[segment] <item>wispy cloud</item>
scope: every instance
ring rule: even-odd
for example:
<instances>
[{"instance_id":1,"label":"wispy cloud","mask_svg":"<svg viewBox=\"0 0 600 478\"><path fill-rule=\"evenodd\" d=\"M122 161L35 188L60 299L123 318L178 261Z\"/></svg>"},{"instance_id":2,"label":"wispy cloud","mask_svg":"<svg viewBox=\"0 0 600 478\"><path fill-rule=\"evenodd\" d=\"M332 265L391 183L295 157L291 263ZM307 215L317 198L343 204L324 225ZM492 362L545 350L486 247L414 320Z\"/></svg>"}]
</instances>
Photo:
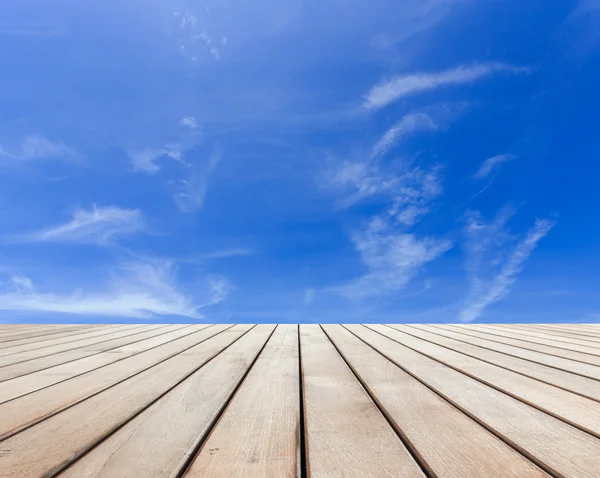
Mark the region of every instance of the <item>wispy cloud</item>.
<instances>
[{"instance_id":1,"label":"wispy cloud","mask_svg":"<svg viewBox=\"0 0 600 478\"><path fill-rule=\"evenodd\" d=\"M534 225L521 240L508 232L506 225L515 212L510 209L506 208L499 212L496 218L491 223L486 224L479 213L472 213L467 217L466 239L467 266L470 284L470 292L465 304L459 315L460 320L464 322L470 322L480 317L486 307L504 298L510 291L523 267L525 262L534 251L539 241L544 238L555 225L553 221L542 219L536 220Z\"/></svg>"},{"instance_id":2,"label":"wispy cloud","mask_svg":"<svg viewBox=\"0 0 600 478\"><path fill-rule=\"evenodd\" d=\"M35 232L16 236L14 240L28 242L72 242L106 244L116 238L133 234L144 229L144 222L140 210L123 209L115 206L107 207L98 207L94 205L90 210L76 209L70 222Z\"/></svg>"},{"instance_id":3,"label":"wispy cloud","mask_svg":"<svg viewBox=\"0 0 600 478\"><path fill-rule=\"evenodd\" d=\"M359 299L396 293L405 287L409 282L425 265L447 252L453 246L449 240L433 238L419 238L415 235L395 230L382 218L376 218L371 221L366 231L353 235L353 241L368 271L364 276L336 289L341 294L352 299Z\"/></svg>"},{"instance_id":4,"label":"wispy cloud","mask_svg":"<svg viewBox=\"0 0 600 478\"><path fill-rule=\"evenodd\" d=\"M392 149L400 138L406 135L421 131L432 130L436 130L437 126L433 121L429 115L422 113L414 113L406 115L387 131L375 145L373 148L371 159L378 158L383 156Z\"/></svg>"},{"instance_id":5,"label":"wispy cloud","mask_svg":"<svg viewBox=\"0 0 600 478\"><path fill-rule=\"evenodd\" d=\"M221 152L216 148L211 154L206 164L196 164L192 166L192 172L188 178L179 180L177 191L174 196L175 201L180 211L187 213L193 212L201 208L204 203L208 188L208 181L219 163L221 159Z\"/></svg>"},{"instance_id":6,"label":"wispy cloud","mask_svg":"<svg viewBox=\"0 0 600 478\"><path fill-rule=\"evenodd\" d=\"M501 154L486 159L481 165L479 169L473 177L476 179L483 179L489 176L492 171L498 169L501 164L511 160L517 159L517 156L513 154Z\"/></svg>"},{"instance_id":7,"label":"wispy cloud","mask_svg":"<svg viewBox=\"0 0 600 478\"><path fill-rule=\"evenodd\" d=\"M161 169L157 162L160 158L168 158L186 165L188 165L183 161L184 149L179 143L168 143L160 149L150 149L131 151L129 154L133 172L141 172L149 174L155 174Z\"/></svg>"},{"instance_id":8,"label":"wispy cloud","mask_svg":"<svg viewBox=\"0 0 600 478\"><path fill-rule=\"evenodd\" d=\"M238 256L245 256L253 254L255 252L251 249L243 248L233 248L229 249L221 249L213 251L200 254L200 259L220 259Z\"/></svg>"},{"instance_id":9,"label":"wispy cloud","mask_svg":"<svg viewBox=\"0 0 600 478\"><path fill-rule=\"evenodd\" d=\"M421 73L398 76L374 86L365 96L364 107L372 109L381 108L405 96L446 86L468 84L497 72L519 73L528 71L527 69L498 63L485 64L466 66L461 66L456 68L434 73Z\"/></svg>"},{"instance_id":10,"label":"wispy cloud","mask_svg":"<svg viewBox=\"0 0 600 478\"><path fill-rule=\"evenodd\" d=\"M316 294L316 290L312 288L310 288L305 290L304 295L304 304L306 305L310 305L314 300Z\"/></svg>"},{"instance_id":11,"label":"wispy cloud","mask_svg":"<svg viewBox=\"0 0 600 478\"><path fill-rule=\"evenodd\" d=\"M193 130L197 128L197 122L195 117L191 116L189 117L185 117L180 120L179 125Z\"/></svg>"},{"instance_id":12,"label":"wispy cloud","mask_svg":"<svg viewBox=\"0 0 600 478\"><path fill-rule=\"evenodd\" d=\"M33 312L58 313L88 316L127 317L133 318L151 319L157 316L180 316L198 319L204 318L199 309L213 305L223 301L232 288L228 280L221 277L208 277L199 299L195 300L187 294L178 286L174 266L170 263L156 264L137 263L124 265L112 278L107 290L87 293L79 289L67 295L34 291L31 279L20 276L10 289L0 292L0 310L19 310Z\"/></svg>"},{"instance_id":13,"label":"wispy cloud","mask_svg":"<svg viewBox=\"0 0 600 478\"><path fill-rule=\"evenodd\" d=\"M438 127L428 115L420 113L406 115L384 134L375 144L369 157L356 161L330 159L329 167L322 181L323 186L337 190L344 196L338 204L339 209L347 208L364 199L376 196L388 198L389 213L399 221L409 225L429 210L426 204L440 193L439 174L439 167L435 166L426 169L417 167L404 160L382 163L381 159L402 137L422 131L434 130Z\"/></svg>"},{"instance_id":14,"label":"wispy cloud","mask_svg":"<svg viewBox=\"0 0 600 478\"><path fill-rule=\"evenodd\" d=\"M78 154L74 149L59 141L54 141L42 136L31 135L24 139L16 150L10 151L0 146L0 156L19 161L52 160L75 160L79 158Z\"/></svg>"}]
</instances>

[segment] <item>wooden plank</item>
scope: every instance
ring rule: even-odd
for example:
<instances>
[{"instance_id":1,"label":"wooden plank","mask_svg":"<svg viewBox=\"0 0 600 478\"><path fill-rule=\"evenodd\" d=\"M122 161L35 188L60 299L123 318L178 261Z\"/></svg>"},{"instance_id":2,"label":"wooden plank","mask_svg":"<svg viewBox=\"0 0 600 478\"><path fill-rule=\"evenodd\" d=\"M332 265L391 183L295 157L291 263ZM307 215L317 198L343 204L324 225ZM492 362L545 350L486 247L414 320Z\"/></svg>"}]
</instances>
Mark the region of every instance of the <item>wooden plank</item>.
<instances>
[{"instance_id":1,"label":"wooden plank","mask_svg":"<svg viewBox=\"0 0 600 478\"><path fill-rule=\"evenodd\" d=\"M421 470L391 427L348 368L320 327L316 325L300 325L300 334L304 400L306 448L308 453L307 466L308 475L314 477L328 477L333 476L356 477L375 476L379 477L424 476Z\"/></svg>"},{"instance_id":2,"label":"wooden plank","mask_svg":"<svg viewBox=\"0 0 600 478\"><path fill-rule=\"evenodd\" d=\"M591 342L597 344L600 340L600 334L595 334L591 332L581 331L580 329L566 328L564 327L560 328L543 325L524 325L525 330L527 330L568 338L575 338Z\"/></svg>"},{"instance_id":3,"label":"wooden plank","mask_svg":"<svg viewBox=\"0 0 600 478\"><path fill-rule=\"evenodd\" d=\"M104 341L122 337L129 335L128 332L144 331L149 329L140 329L136 328L131 330L119 331L106 335L79 340L36 349L24 351L4 356L0 356L0 368L7 366L24 362L42 357L46 357L67 351L80 349L92 345L104 342Z\"/></svg>"},{"instance_id":4,"label":"wooden plank","mask_svg":"<svg viewBox=\"0 0 600 478\"><path fill-rule=\"evenodd\" d=\"M67 363L103 352L117 348L121 346L151 338L168 332L172 330L177 330L188 326L183 325L171 326L164 324L156 324L141 332L133 332L115 339L104 340L95 344L65 351L47 356L35 358L9 365L0 366L0 382Z\"/></svg>"},{"instance_id":5,"label":"wooden plank","mask_svg":"<svg viewBox=\"0 0 600 478\"><path fill-rule=\"evenodd\" d=\"M86 358L3 382L0 388L0 404L15 399L24 395L98 369L145 351L209 327L208 325L194 328L173 325L171 330L156 337L145 340L141 343L137 341L135 346L125 346Z\"/></svg>"},{"instance_id":6,"label":"wooden plank","mask_svg":"<svg viewBox=\"0 0 600 478\"><path fill-rule=\"evenodd\" d=\"M160 364L113 387L4 441L2 447L10 451L0 456L0 477L34 477L55 474L75 462L78 457L90 450L96 445L183 382L210 360L242 336L243 340L229 357L227 361L249 365L249 357L258 352L275 326L263 325L244 335L250 326L237 326ZM172 428L173 423L168 419L161 422L161 426L153 436L146 436L147 446L154 440L160 444L160 453L165 449L165 441L159 429L179 430ZM138 476L149 476L138 469L134 474ZM221 370L216 366L217 374L222 376ZM196 404L201 402L196 394ZM128 460L134 460L134 456L128 456ZM184 406L194 406L184 402Z\"/></svg>"},{"instance_id":7,"label":"wooden plank","mask_svg":"<svg viewBox=\"0 0 600 478\"><path fill-rule=\"evenodd\" d=\"M68 407L80 402L129 378L135 374L139 374L193 347L202 346L202 342L231 327L227 325L217 325L172 341L102 368L40 390L0 405L0 440L55 414ZM139 345L133 344L134 348Z\"/></svg>"},{"instance_id":8,"label":"wooden plank","mask_svg":"<svg viewBox=\"0 0 600 478\"><path fill-rule=\"evenodd\" d=\"M600 454L600 440L567 424L447 366L360 325L346 325L348 329L385 355L392 361L484 426L493 431L506 442L524 453L537 464L555 475L574 478L595 478L600 475L600 461L596 459Z\"/></svg>"},{"instance_id":9,"label":"wooden plank","mask_svg":"<svg viewBox=\"0 0 600 478\"><path fill-rule=\"evenodd\" d=\"M431 325L411 325L410 327L429 332L445 337L457 340L461 342L474 345L506 354L515 357L521 358L544 365L596 380L600 380L600 367L538 352L479 338L471 335L467 335Z\"/></svg>"},{"instance_id":10,"label":"wooden plank","mask_svg":"<svg viewBox=\"0 0 600 478\"><path fill-rule=\"evenodd\" d=\"M412 349L474 378L507 394L539 408L547 413L564 420L600 438L600 403L502 368L425 341L386 326L370 325L368 327L378 331Z\"/></svg>"},{"instance_id":11,"label":"wooden plank","mask_svg":"<svg viewBox=\"0 0 600 478\"><path fill-rule=\"evenodd\" d=\"M600 365L600 357L595 355L589 354L575 350L569 350L548 345L540 344L523 340L517 335L514 337L508 337L500 333L494 333L494 331L481 331L463 326L449 325L440 325L436 324L435 326L443 329L456 331L466 335L492 340L496 342L515 346L529 350L536 351L593 365Z\"/></svg>"},{"instance_id":12,"label":"wooden plank","mask_svg":"<svg viewBox=\"0 0 600 478\"><path fill-rule=\"evenodd\" d=\"M70 332L63 334L54 335L50 338L44 338L44 340L30 339L25 339L27 343L21 343L21 341L11 342L11 345L0 350L0 357L5 357L37 350L50 348L59 345L76 343L91 338L100 337L114 333L121 334L131 330L147 328L147 326L141 326L137 325L119 326L95 329L91 331L80 331L76 333Z\"/></svg>"},{"instance_id":13,"label":"wooden plank","mask_svg":"<svg viewBox=\"0 0 600 478\"><path fill-rule=\"evenodd\" d=\"M85 477L127 478L131 476L176 477L210 431L209 443L203 443L200 458L185 476L194 476L197 466L209 464L203 459L205 450L222 457L216 462L217 470L201 476L288 476L284 471L291 469L295 473L298 402L298 365L289 334L278 327L214 429L209 430L258 351L257 343L250 347L239 341L103 442L62 474L60 478ZM260 444L266 441L269 447L268 465L277 467L277 474L262 473ZM240 346L248 353L240 354ZM243 463L246 455L249 462Z\"/></svg>"},{"instance_id":14,"label":"wooden plank","mask_svg":"<svg viewBox=\"0 0 600 478\"><path fill-rule=\"evenodd\" d=\"M279 325L224 414L219 420L185 475L187 478L247 476L295 477L299 464L300 430L298 325ZM144 469L145 476L158 476Z\"/></svg>"},{"instance_id":15,"label":"wooden plank","mask_svg":"<svg viewBox=\"0 0 600 478\"><path fill-rule=\"evenodd\" d=\"M72 326L65 327L57 326L48 326L38 330L22 333L20 332L12 334L8 333L6 334L0 334L0 349L1 349L15 341L27 339L34 339L36 338L41 339L49 337L53 335L59 334L71 331L75 332L79 331L88 330L101 327L101 325L95 325L93 326L78 327Z\"/></svg>"},{"instance_id":16,"label":"wooden plank","mask_svg":"<svg viewBox=\"0 0 600 478\"><path fill-rule=\"evenodd\" d=\"M431 476L450 478L475 478L495 476L522 478L548 476L545 472L424 385L339 325L323 325L324 329L346 360L387 413L394 425L405 437L426 464Z\"/></svg>"},{"instance_id":17,"label":"wooden plank","mask_svg":"<svg viewBox=\"0 0 600 478\"><path fill-rule=\"evenodd\" d=\"M390 327L412 336L491 364L523 375L583 396L593 400L600 401L600 381L583 377L567 372L519 358L497 352L475 345L440 336L418 329L401 325L391 325Z\"/></svg>"},{"instance_id":18,"label":"wooden plank","mask_svg":"<svg viewBox=\"0 0 600 478\"><path fill-rule=\"evenodd\" d=\"M536 343L544 344L562 348L569 350L573 350L595 355L600 355L600 346L596 347L590 344L585 342L546 335L533 332L529 332L525 330L503 329L500 327L489 325L475 325L471 324L469 327L479 330L488 330L500 333L510 337L515 337Z\"/></svg>"}]
</instances>

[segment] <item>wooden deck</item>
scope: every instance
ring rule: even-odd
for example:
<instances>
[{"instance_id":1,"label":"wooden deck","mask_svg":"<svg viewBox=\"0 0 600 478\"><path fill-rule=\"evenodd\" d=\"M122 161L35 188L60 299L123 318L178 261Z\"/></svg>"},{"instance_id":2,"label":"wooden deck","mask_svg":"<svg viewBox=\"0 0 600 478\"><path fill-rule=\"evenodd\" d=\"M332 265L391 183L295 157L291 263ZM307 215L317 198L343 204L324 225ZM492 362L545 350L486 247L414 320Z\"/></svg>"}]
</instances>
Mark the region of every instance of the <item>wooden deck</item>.
<instances>
[{"instance_id":1,"label":"wooden deck","mask_svg":"<svg viewBox=\"0 0 600 478\"><path fill-rule=\"evenodd\" d=\"M600 478L600 325L160 325L0 325L0 477L291 477L544 477Z\"/></svg>"}]
</instances>

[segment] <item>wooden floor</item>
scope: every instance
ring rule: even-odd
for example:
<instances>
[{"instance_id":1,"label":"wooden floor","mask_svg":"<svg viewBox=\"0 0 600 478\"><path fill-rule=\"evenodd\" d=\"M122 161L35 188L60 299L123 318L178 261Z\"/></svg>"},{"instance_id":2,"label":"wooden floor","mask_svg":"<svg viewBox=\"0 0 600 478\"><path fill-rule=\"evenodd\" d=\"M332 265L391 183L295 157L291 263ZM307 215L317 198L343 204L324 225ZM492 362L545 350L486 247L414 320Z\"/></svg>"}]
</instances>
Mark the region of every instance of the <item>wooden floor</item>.
<instances>
[{"instance_id":1,"label":"wooden floor","mask_svg":"<svg viewBox=\"0 0 600 478\"><path fill-rule=\"evenodd\" d=\"M293 477L543 477L600 478L600 325L159 325L0 325L0 477Z\"/></svg>"}]
</instances>

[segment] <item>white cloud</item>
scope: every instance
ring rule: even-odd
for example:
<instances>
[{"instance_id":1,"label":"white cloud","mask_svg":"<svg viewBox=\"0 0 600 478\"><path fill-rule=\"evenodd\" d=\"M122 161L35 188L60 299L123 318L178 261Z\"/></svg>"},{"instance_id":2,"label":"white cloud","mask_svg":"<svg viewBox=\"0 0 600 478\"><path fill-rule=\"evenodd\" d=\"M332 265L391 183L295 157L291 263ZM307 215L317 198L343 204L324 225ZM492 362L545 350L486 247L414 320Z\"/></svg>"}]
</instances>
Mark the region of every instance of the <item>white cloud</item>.
<instances>
[{"instance_id":1,"label":"white cloud","mask_svg":"<svg viewBox=\"0 0 600 478\"><path fill-rule=\"evenodd\" d=\"M157 160L165 157L183 164L188 165L183 161L184 149L179 143L168 143L160 149L150 149L133 151L128 154L131 162L132 168L134 172L143 172L149 174L155 174L160 170L160 166L157 164Z\"/></svg>"},{"instance_id":2,"label":"white cloud","mask_svg":"<svg viewBox=\"0 0 600 478\"><path fill-rule=\"evenodd\" d=\"M40 136L32 135L25 138L21 143L17 150L10 152L0 146L0 157L4 156L19 161L52 160L75 160L79 157L76 151L72 148L59 141L53 141L47 138Z\"/></svg>"},{"instance_id":3,"label":"white cloud","mask_svg":"<svg viewBox=\"0 0 600 478\"><path fill-rule=\"evenodd\" d=\"M193 130L197 128L197 125L196 118L192 116L188 117L185 117L180 120L180 126L186 127Z\"/></svg>"},{"instance_id":4,"label":"white cloud","mask_svg":"<svg viewBox=\"0 0 600 478\"><path fill-rule=\"evenodd\" d=\"M413 234L396 231L381 218L374 218L365 232L354 235L353 240L355 246L368 270L366 274L358 279L335 289L341 294L352 299L362 299L370 297L393 294L404 288L409 282L425 265L447 252L453 246L449 240L432 238L419 238Z\"/></svg>"},{"instance_id":5,"label":"white cloud","mask_svg":"<svg viewBox=\"0 0 600 478\"><path fill-rule=\"evenodd\" d=\"M19 292L32 292L34 289L33 282L28 277L21 275L15 275L10 278L10 284Z\"/></svg>"},{"instance_id":6,"label":"white cloud","mask_svg":"<svg viewBox=\"0 0 600 478\"><path fill-rule=\"evenodd\" d=\"M67 223L56 226L32 233L17 236L18 240L29 242L40 242L49 241L95 243L104 244L119 236L130 235L140 231L145 227L141 212L137 210L124 209L114 206L101 208L94 205L91 210L79 209L74 212L72 220Z\"/></svg>"},{"instance_id":7,"label":"white cloud","mask_svg":"<svg viewBox=\"0 0 600 478\"><path fill-rule=\"evenodd\" d=\"M489 176L489 175L493 170L498 168L500 164L517 158L517 156L513 154L501 154L489 158L484 161L477 172L474 176L474 178L479 179L483 179Z\"/></svg>"},{"instance_id":8,"label":"white cloud","mask_svg":"<svg viewBox=\"0 0 600 478\"><path fill-rule=\"evenodd\" d=\"M415 113L406 115L385 133L379 141L373 146L372 158L379 158L385 155L395 144L403 136L419 131L432 130L436 130L437 126L428 115L421 113Z\"/></svg>"},{"instance_id":9,"label":"white cloud","mask_svg":"<svg viewBox=\"0 0 600 478\"><path fill-rule=\"evenodd\" d=\"M496 63L467 66L462 66L452 69L434 73L421 73L398 76L372 87L365 97L364 106L368 108L381 108L405 96L446 86L471 83L479 79L497 72L510 72L515 73L528 71L527 69Z\"/></svg>"},{"instance_id":10,"label":"white cloud","mask_svg":"<svg viewBox=\"0 0 600 478\"><path fill-rule=\"evenodd\" d=\"M201 254L200 257L204 259L219 259L232 257L237 256L244 256L253 254L254 252L253 250L244 248L234 248L230 249L222 249L209 252Z\"/></svg>"},{"instance_id":11,"label":"white cloud","mask_svg":"<svg viewBox=\"0 0 600 478\"><path fill-rule=\"evenodd\" d=\"M464 322L470 322L480 317L486 307L506 297L522 269L525 262L535 249L539 241L544 238L554 226L554 222L547 220L536 220L534 225L523 238L519 239L508 232L506 225L515 212L511 210L506 208L501 210L493 222L486 225L478 213L471 214L467 219L466 236L467 267L470 283L470 292L465 304L459 315L460 320Z\"/></svg>"},{"instance_id":12,"label":"white cloud","mask_svg":"<svg viewBox=\"0 0 600 478\"><path fill-rule=\"evenodd\" d=\"M216 149L210 156L207 165L196 165L192 166L192 172L187 179L179 181L178 191L174 195L175 201L180 211L187 213L196 211L203 206L208 188L208 182L211 176L221 159L221 153Z\"/></svg>"},{"instance_id":13,"label":"white cloud","mask_svg":"<svg viewBox=\"0 0 600 478\"><path fill-rule=\"evenodd\" d=\"M304 304L306 305L310 305L314 300L316 293L315 289L311 288L305 290L304 297Z\"/></svg>"},{"instance_id":14,"label":"white cloud","mask_svg":"<svg viewBox=\"0 0 600 478\"><path fill-rule=\"evenodd\" d=\"M160 264L139 263L126 265L115 275L106 291L87 293L77 290L68 295L34 292L32 288L23 288L14 292L10 291L0 292L0 310L17 310L35 312L48 312L89 316L102 316L144 318L152 318L158 316L181 316L199 319L204 318L199 309L222 302L233 287L225 278L217 277L207 278L200 301L195 301L181 290L177 284L174 266L169 262ZM30 285L32 280L26 280Z\"/></svg>"}]
</instances>

